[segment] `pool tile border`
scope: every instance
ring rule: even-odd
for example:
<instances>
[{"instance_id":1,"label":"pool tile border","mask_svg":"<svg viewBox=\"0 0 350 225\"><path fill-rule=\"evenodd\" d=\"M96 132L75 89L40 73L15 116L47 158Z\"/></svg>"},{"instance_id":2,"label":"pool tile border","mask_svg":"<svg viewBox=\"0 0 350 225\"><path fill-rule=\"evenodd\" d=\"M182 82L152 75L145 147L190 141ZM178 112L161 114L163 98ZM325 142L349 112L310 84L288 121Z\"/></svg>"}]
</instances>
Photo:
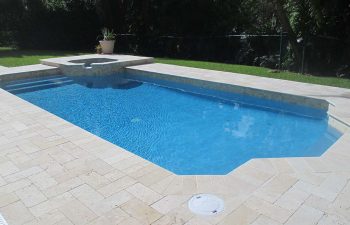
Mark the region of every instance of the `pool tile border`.
<instances>
[{"instance_id":1,"label":"pool tile border","mask_svg":"<svg viewBox=\"0 0 350 225\"><path fill-rule=\"evenodd\" d=\"M222 82L218 81L214 79L202 79L199 77L189 77L178 74L170 74L155 72L154 70L150 71L145 70L143 65L142 67L137 66L133 67L127 67L126 70L128 73L133 74L129 77L142 80L162 79L161 80L173 82L183 84L188 84L203 88L206 88L214 90L218 90L226 92L252 96L271 100L280 101L286 102L303 106L306 106L319 109L328 110L329 103L323 99L314 98L305 96L288 93L279 92L257 88L253 88L249 86L240 86L232 83Z\"/></svg>"},{"instance_id":2,"label":"pool tile border","mask_svg":"<svg viewBox=\"0 0 350 225\"><path fill-rule=\"evenodd\" d=\"M37 64L35 65L26 66L14 67L9 67L3 70L0 70L0 82L5 81L9 81L19 79L31 78L45 76L60 74L61 72L57 67L45 66L46 65Z\"/></svg>"}]
</instances>

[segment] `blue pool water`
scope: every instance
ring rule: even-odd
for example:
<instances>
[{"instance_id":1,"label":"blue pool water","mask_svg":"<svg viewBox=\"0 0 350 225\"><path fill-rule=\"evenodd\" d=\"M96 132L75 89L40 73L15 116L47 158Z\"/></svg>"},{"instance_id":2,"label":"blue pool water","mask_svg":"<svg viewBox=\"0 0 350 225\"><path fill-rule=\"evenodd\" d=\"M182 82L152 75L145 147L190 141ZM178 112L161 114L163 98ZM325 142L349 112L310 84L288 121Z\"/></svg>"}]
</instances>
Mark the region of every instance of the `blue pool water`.
<instances>
[{"instance_id":1,"label":"blue pool water","mask_svg":"<svg viewBox=\"0 0 350 225\"><path fill-rule=\"evenodd\" d=\"M272 109L265 109L240 102L201 95L147 83L131 82L122 86L111 85L111 79L98 79L101 85L94 85L94 82L83 82L66 77L58 76L42 79L37 79L18 81L6 84L4 88L24 99L84 129L132 152L177 174L187 175L192 174L226 174L250 159L254 158L277 157L319 156L339 138L340 134L329 126L327 117L318 118L307 117Z\"/></svg>"}]
</instances>

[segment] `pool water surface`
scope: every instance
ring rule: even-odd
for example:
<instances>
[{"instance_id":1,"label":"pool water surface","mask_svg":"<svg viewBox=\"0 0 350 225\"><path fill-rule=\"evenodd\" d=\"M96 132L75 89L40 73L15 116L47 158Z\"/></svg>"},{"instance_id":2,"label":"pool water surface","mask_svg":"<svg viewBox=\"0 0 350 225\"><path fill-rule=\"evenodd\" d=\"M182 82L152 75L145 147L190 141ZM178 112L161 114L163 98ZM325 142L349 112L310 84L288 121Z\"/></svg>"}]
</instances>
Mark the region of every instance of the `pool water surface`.
<instances>
[{"instance_id":1,"label":"pool water surface","mask_svg":"<svg viewBox=\"0 0 350 225\"><path fill-rule=\"evenodd\" d=\"M82 128L179 175L224 175L253 158L300 157L320 156L340 137L340 133L328 126L328 116L318 117L303 116L280 110L269 109L230 99L225 99L202 95L149 83L133 81L120 85L110 85L110 79L97 79L106 85L98 86L78 81L65 76L57 76L46 78L25 80L8 83L3 88L32 103Z\"/></svg>"}]
</instances>

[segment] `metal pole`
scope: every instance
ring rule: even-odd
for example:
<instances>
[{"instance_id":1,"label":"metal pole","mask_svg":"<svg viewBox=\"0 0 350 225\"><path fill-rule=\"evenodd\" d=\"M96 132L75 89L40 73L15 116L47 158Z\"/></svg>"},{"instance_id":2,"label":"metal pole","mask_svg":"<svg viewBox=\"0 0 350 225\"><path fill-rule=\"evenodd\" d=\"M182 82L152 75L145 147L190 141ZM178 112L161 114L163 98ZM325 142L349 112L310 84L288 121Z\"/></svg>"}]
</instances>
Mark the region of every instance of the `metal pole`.
<instances>
[{"instance_id":1,"label":"metal pole","mask_svg":"<svg viewBox=\"0 0 350 225\"><path fill-rule=\"evenodd\" d=\"M280 47L279 62L279 70L282 70L282 52L283 38L283 29L281 26L280 37Z\"/></svg>"},{"instance_id":2,"label":"metal pole","mask_svg":"<svg viewBox=\"0 0 350 225\"><path fill-rule=\"evenodd\" d=\"M303 43L303 47L302 58L301 73L302 74L304 74L304 67L305 53L305 43Z\"/></svg>"}]
</instances>

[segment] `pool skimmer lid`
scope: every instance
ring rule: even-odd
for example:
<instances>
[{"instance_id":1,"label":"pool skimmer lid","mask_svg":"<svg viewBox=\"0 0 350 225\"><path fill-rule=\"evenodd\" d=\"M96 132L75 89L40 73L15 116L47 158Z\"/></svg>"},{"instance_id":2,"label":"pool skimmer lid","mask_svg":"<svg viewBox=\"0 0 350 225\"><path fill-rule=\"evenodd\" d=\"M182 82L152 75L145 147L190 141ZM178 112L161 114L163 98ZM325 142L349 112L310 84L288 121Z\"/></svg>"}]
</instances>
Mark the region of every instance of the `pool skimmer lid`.
<instances>
[{"instance_id":1,"label":"pool skimmer lid","mask_svg":"<svg viewBox=\"0 0 350 225\"><path fill-rule=\"evenodd\" d=\"M189 200L188 205L189 208L193 213L201 215L215 215L223 211L224 209L224 204L223 200L213 195L209 194L199 194L194 196Z\"/></svg>"}]
</instances>

